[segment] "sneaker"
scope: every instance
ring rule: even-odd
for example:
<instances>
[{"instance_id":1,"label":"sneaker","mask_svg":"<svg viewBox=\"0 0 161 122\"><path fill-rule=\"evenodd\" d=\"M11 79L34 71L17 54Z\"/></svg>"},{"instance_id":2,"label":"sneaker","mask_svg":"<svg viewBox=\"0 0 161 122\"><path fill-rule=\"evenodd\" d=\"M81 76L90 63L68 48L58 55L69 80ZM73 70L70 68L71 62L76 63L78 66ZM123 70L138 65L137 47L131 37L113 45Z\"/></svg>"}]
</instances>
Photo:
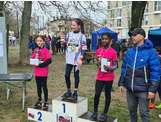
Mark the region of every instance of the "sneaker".
<instances>
[{"instance_id":1,"label":"sneaker","mask_svg":"<svg viewBox=\"0 0 161 122\"><path fill-rule=\"evenodd\" d=\"M156 106L157 109L161 109L161 103Z\"/></svg>"},{"instance_id":2,"label":"sneaker","mask_svg":"<svg viewBox=\"0 0 161 122\"><path fill-rule=\"evenodd\" d=\"M159 114L159 118L161 118L161 114Z\"/></svg>"},{"instance_id":3,"label":"sneaker","mask_svg":"<svg viewBox=\"0 0 161 122\"><path fill-rule=\"evenodd\" d=\"M90 120L93 121L97 121L97 113L95 112L91 115Z\"/></svg>"},{"instance_id":4,"label":"sneaker","mask_svg":"<svg viewBox=\"0 0 161 122\"><path fill-rule=\"evenodd\" d=\"M44 102L43 106L43 110L48 110L49 105L48 102Z\"/></svg>"},{"instance_id":5,"label":"sneaker","mask_svg":"<svg viewBox=\"0 0 161 122\"><path fill-rule=\"evenodd\" d=\"M74 92L72 96L72 97L76 102L78 98L78 93L76 92Z\"/></svg>"},{"instance_id":6,"label":"sneaker","mask_svg":"<svg viewBox=\"0 0 161 122\"><path fill-rule=\"evenodd\" d=\"M39 100L35 103L34 108L41 109L42 107L42 102Z\"/></svg>"},{"instance_id":7,"label":"sneaker","mask_svg":"<svg viewBox=\"0 0 161 122\"><path fill-rule=\"evenodd\" d=\"M106 122L107 120L107 115L104 113L102 113L99 117L99 119L98 117L99 122Z\"/></svg>"},{"instance_id":8,"label":"sneaker","mask_svg":"<svg viewBox=\"0 0 161 122\"><path fill-rule=\"evenodd\" d=\"M148 105L149 109L155 109L156 108L154 103L149 103L149 107Z\"/></svg>"},{"instance_id":9,"label":"sneaker","mask_svg":"<svg viewBox=\"0 0 161 122\"><path fill-rule=\"evenodd\" d=\"M68 98L72 96L72 95L71 91L66 91L68 92L64 93L63 97L66 98Z\"/></svg>"}]
</instances>

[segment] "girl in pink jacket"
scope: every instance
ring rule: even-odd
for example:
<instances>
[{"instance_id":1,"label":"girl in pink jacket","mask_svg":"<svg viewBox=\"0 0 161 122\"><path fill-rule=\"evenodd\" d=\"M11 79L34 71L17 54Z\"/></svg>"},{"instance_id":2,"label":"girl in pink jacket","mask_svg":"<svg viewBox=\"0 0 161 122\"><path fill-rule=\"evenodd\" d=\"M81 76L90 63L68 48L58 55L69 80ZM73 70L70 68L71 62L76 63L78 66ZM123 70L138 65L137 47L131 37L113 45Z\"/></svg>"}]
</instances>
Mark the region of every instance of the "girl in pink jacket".
<instances>
[{"instance_id":1,"label":"girl in pink jacket","mask_svg":"<svg viewBox=\"0 0 161 122\"><path fill-rule=\"evenodd\" d=\"M38 99L35 105L34 106L35 108L39 108L43 107L43 109L47 109L48 107L48 90L47 85L48 69L48 65L51 63L52 59L51 55L48 49L46 48L45 47L45 40L43 36L38 35L37 37L36 35L35 41L37 45L37 49L36 47L32 55L32 59L37 59L39 60L39 64L34 66L34 74L36 82L37 88ZM42 107L42 100L41 93L42 95L42 90L43 88L44 96L44 103Z\"/></svg>"}]
</instances>

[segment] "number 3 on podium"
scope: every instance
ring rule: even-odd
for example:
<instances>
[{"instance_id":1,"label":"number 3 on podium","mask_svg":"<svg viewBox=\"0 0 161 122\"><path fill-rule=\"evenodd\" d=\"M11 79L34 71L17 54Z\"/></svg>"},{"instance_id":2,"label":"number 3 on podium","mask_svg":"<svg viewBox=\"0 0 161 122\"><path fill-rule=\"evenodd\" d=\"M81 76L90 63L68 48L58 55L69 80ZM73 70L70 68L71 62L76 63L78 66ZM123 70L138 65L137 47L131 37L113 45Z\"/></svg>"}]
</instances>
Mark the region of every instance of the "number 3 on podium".
<instances>
[{"instance_id":1,"label":"number 3 on podium","mask_svg":"<svg viewBox=\"0 0 161 122\"><path fill-rule=\"evenodd\" d=\"M66 113L66 107L64 103L62 104L63 106L63 112Z\"/></svg>"}]
</instances>

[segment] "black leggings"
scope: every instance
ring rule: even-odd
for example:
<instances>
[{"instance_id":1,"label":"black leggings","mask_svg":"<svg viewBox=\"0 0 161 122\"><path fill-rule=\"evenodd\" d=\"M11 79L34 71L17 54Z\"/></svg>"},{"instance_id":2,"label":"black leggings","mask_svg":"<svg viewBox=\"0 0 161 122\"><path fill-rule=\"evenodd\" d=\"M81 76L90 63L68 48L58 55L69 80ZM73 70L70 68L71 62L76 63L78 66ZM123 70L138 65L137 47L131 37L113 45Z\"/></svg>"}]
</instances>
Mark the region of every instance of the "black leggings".
<instances>
[{"instance_id":1,"label":"black leggings","mask_svg":"<svg viewBox=\"0 0 161 122\"><path fill-rule=\"evenodd\" d=\"M48 94L47 81L47 77L35 77L36 81L37 89L37 93L40 101L41 99L42 101L41 93L42 95L42 90L43 88L44 95L44 99L46 103L48 100Z\"/></svg>"},{"instance_id":2,"label":"black leggings","mask_svg":"<svg viewBox=\"0 0 161 122\"><path fill-rule=\"evenodd\" d=\"M69 64L66 64L66 68L65 75L66 85L69 90L71 88L71 84L70 75L73 68L73 65ZM75 86L76 90L77 89L79 85L79 70L77 69L76 71L76 66L74 66L74 72Z\"/></svg>"},{"instance_id":3,"label":"black leggings","mask_svg":"<svg viewBox=\"0 0 161 122\"><path fill-rule=\"evenodd\" d=\"M104 90L105 94L105 102L104 113L107 113L108 112L111 100L111 94L112 86L113 82L111 81L97 81L99 80L96 81L95 90L94 105L94 112L98 112L99 99L102 91L104 88L105 92Z\"/></svg>"}]
</instances>

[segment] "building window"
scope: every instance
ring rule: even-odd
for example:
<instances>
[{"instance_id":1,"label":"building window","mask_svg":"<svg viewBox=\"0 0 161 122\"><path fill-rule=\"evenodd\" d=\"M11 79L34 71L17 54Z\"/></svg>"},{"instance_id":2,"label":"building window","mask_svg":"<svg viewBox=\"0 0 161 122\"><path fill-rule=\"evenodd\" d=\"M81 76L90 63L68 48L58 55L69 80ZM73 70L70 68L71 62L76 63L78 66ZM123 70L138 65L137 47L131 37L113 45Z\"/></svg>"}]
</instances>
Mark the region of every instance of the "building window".
<instances>
[{"instance_id":1,"label":"building window","mask_svg":"<svg viewBox=\"0 0 161 122\"><path fill-rule=\"evenodd\" d=\"M161 11L161 1L155 1L154 4L154 10L157 11Z\"/></svg>"},{"instance_id":2,"label":"building window","mask_svg":"<svg viewBox=\"0 0 161 122\"><path fill-rule=\"evenodd\" d=\"M117 27L121 27L121 19L118 19L117 22Z\"/></svg>"},{"instance_id":3,"label":"building window","mask_svg":"<svg viewBox=\"0 0 161 122\"><path fill-rule=\"evenodd\" d=\"M146 4L145 12L148 13L149 9L149 3Z\"/></svg>"},{"instance_id":4,"label":"building window","mask_svg":"<svg viewBox=\"0 0 161 122\"><path fill-rule=\"evenodd\" d=\"M111 10L108 10L107 14L108 12L108 17L111 18Z\"/></svg>"},{"instance_id":5,"label":"building window","mask_svg":"<svg viewBox=\"0 0 161 122\"><path fill-rule=\"evenodd\" d=\"M111 6L110 2L111 3L109 0L108 4L107 8L108 6L108 9L112 8L109 6Z\"/></svg>"},{"instance_id":6,"label":"building window","mask_svg":"<svg viewBox=\"0 0 161 122\"><path fill-rule=\"evenodd\" d=\"M122 10L120 9L118 9L116 14L117 14L118 17L121 17L122 15Z\"/></svg>"},{"instance_id":7,"label":"building window","mask_svg":"<svg viewBox=\"0 0 161 122\"><path fill-rule=\"evenodd\" d=\"M108 10L108 17L111 18L112 11L111 13L111 11L113 10Z\"/></svg>"},{"instance_id":8,"label":"building window","mask_svg":"<svg viewBox=\"0 0 161 122\"><path fill-rule=\"evenodd\" d=\"M114 10L111 10L110 13L110 18L114 18Z\"/></svg>"},{"instance_id":9,"label":"building window","mask_svg":"<svg viewBox=\"0 0 161 122\"><path fill-rule=\"evenodd\" d=\"M144 25L148 25L149 24L148 20L148 16L144 16Z\"/></svg>"},{"instance_id":10,"label":"building window","mask_svg":"<svg viewBox=\"0 0 161 122\"><path fill-rule=\"evenodd\" d=\"M116 7L118 7L118 1L116 1Z\"/></svg>"},{"instance_id":11,"label":"building window","mask_svg":"<svg viewBox=\"0 0 161 122\"><path fill-rule=\"evenodd\" d=\"M127 5L127 1L123 1L122 4L122 6L126 6Z\"/></svg>"}]
</instances>

